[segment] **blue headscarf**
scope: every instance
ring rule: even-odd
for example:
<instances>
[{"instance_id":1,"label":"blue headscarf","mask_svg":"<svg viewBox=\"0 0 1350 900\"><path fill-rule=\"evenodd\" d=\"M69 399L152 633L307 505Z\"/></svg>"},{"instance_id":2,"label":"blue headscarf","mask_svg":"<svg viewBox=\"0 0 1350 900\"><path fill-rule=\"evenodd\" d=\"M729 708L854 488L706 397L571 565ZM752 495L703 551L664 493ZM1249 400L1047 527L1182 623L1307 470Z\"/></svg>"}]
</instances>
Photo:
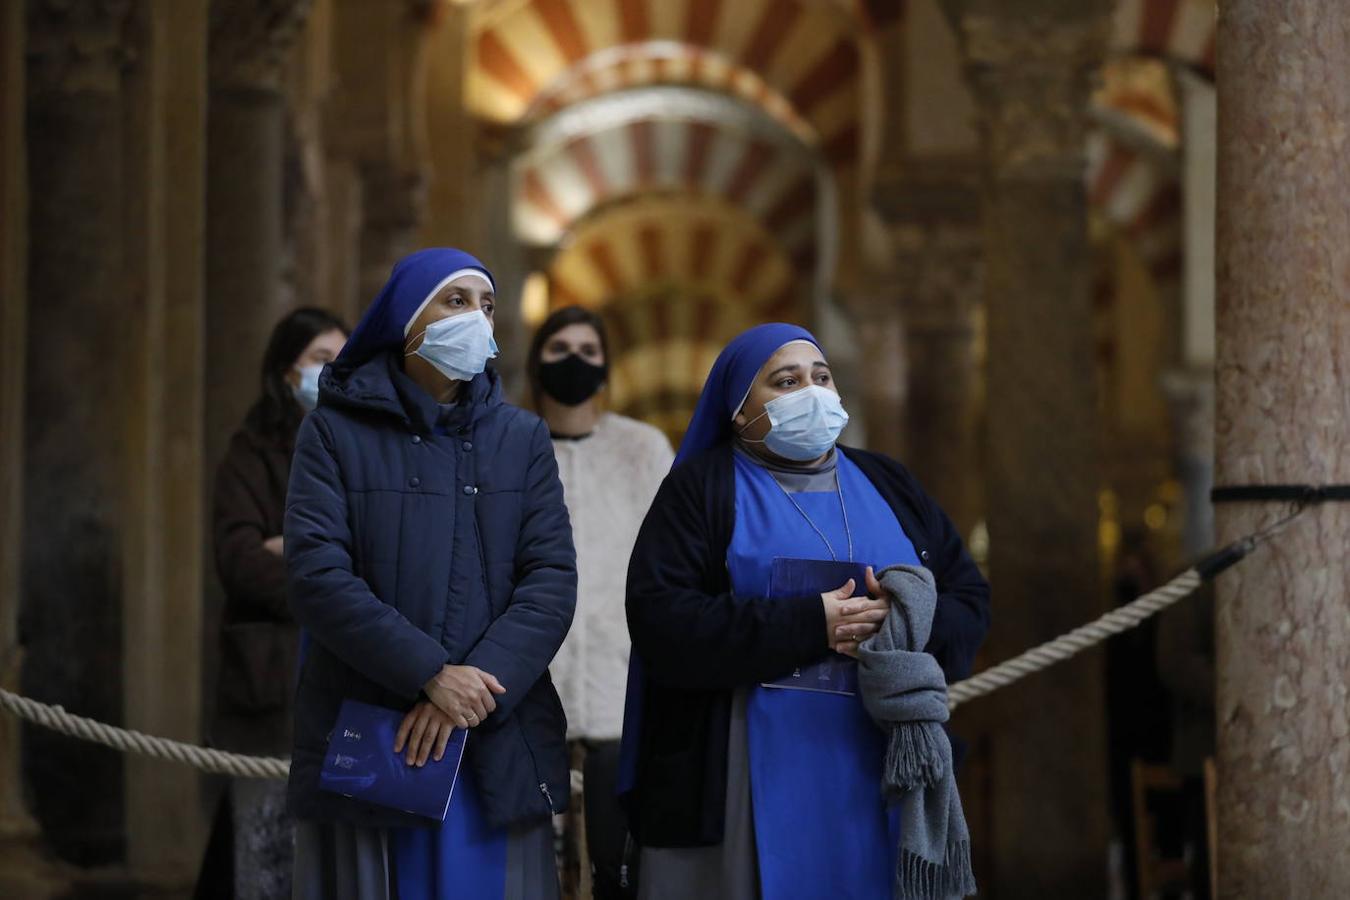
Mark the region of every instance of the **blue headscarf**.
<instances>
[{"instance_id":1,"label":"blue headscarf","mask_svg":"<svg viewBox=\"0 0 1350 900\"><path fill-rule=\"evenodd\" d=\"M732 420L742 406L756 375L768 360L783 346L794 341L806 341L820 349L819 343L811 333L799 326L783 323L770 323L753 327L734 338L719 355L709 374L673 465L678 466L688 458L728 440L733 432Z\"/></svg>"},{"instance_id":2,"label":"blue headscarf","mask_svg":"<svg viewBox=\"0 0 1350 900\"><path fill-rule=\"evenodd\" d=\"M495 287L495 282L490 272L479 260L467 253L453 248L428 248L413 253L401 259L394 265L389 278L350 336L338 359L342 363L354 367L387 350L404 347L408 325L419 314L426 303L452 276L467 269L479 272Z\"/></svg>"}]
</instances>

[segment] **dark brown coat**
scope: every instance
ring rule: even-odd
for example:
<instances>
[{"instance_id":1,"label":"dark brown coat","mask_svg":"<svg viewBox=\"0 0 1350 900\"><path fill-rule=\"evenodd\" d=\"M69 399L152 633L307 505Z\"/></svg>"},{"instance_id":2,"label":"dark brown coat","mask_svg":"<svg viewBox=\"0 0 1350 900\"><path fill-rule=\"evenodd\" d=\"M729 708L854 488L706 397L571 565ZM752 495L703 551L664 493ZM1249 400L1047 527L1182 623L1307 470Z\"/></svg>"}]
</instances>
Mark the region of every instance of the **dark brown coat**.
<instances>
[{"instance_id":1,"label":"dark brown coat","mask_svg":"<svg viewBox=\"0 0 1350 900\"><path fill-rule=\"evenodd\" d=\"M242 752L284 754L290 749L298 631L287 604L285 560L262 546L267 539L281 535L293 443L266 436L246 425L234 435L217 472L213 507L213 536L217 572L226 594L219 635L220 657L216 714L212 731L213 744Z\"/></svg>"}]
</instances>

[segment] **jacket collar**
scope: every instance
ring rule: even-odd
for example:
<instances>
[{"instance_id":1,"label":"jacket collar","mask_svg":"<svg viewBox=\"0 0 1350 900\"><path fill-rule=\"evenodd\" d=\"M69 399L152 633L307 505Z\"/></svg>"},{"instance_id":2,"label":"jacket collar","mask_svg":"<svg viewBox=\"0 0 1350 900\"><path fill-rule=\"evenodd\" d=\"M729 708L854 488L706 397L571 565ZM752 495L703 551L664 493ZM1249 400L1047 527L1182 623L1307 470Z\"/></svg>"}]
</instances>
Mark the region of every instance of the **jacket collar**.
<instances>
[{"instance_id":1,"label":"jacket collar","mask_svg":"<svg viewBox=\"0 0 1350 900\"><path fill-rule=\"evenodd\" d=\"M354 366L346 365L340 360L326 367L320 378L320 405L372 413L393 418L418 433L429 434L441 427L457 427L472 426L503 402L500 375L490 368L467 383L467 390L448 412L416 384L402 369L393 353L385 352Z\"/></svg>"}]
</instances>

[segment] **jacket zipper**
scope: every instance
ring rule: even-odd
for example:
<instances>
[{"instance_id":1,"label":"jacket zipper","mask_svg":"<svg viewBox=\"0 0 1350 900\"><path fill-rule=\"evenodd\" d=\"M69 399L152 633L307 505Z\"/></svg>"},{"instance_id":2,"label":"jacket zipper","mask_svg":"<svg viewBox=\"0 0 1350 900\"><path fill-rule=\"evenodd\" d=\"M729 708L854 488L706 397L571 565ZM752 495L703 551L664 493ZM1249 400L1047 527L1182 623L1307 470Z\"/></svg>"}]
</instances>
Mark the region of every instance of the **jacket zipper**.
<instances>
[{"instance_id":1,"label":"jacket zipper","mask_svg":"<svg viewBox=\"0 0 1350 900\"><path fill-rule=\"evenodd\" d=\"M523 728L517 723L517 727L520 728L520 736L523 743L531 760L532 767L537 777L539 777L539 770L536 758L530 745L529 741L525 736ZM551 794L545 781L542 781L537 785L548 805L550 815L556 814Z\"/></svg>"},{"instance_id":2,"label":"jacket zipper","mask_svg":"<svg viewBox=\"0 0 1350 900\"><path fill-rule=\"evenodd\" d=\"M625 842L619 874L619 883L621 888L628 889L630 885L629 878L629 866L628 862L631 858L633 850L633 839L631 833L625 834Z\"/></svg>"}]
</instances>

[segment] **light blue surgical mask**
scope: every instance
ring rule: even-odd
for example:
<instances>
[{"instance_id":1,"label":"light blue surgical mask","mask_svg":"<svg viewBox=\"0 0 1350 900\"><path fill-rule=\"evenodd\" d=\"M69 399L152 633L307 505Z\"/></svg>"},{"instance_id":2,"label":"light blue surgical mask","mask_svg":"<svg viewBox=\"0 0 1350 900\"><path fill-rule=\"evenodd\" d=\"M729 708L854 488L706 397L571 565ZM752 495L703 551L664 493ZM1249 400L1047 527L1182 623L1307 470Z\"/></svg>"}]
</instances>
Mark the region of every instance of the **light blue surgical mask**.
<instances>
[{"instance_id":1,"label":"light blue surgical mask","mask_svg":"<svg viewBox=\"0 0 1350 900\"><path fill-rule=\"evenodd\" d=\"M804 462L821 457L833 447L849 419L838 395L832 391L819 385L811 386L777 397L765 404L764 413L746 423L747 427L767 415L772 426L761 442L742 438L750 443L763 443L769 451L785 459Z\"/></svg>"},{"instance_id":2,"label":"light blue surgical mask","mask_svg":"<svg viewBox=\"0 0 1350 900\"><path fill-rule=\"evenodd\" d=\"M295 367L301 379L298 385L293 386L293 393L300 406L307 412L314 410L318 404L319 386L319 380L324 364Z\"/></svg>"},{"instance_id":3,"label":"light blue surgical mask","mask_svg":"<svg viewBox=\"0 0 1350 900\"><path fill-rule=\"evenodd\" d=\"M485 371L487 360L497 357L499 350L494 340L492 325L481 309L434 321L425 329L423 341L416 350L405 355L417 355L426 360L449 380L467 381Z\"/></svg>"}]
</instances>

